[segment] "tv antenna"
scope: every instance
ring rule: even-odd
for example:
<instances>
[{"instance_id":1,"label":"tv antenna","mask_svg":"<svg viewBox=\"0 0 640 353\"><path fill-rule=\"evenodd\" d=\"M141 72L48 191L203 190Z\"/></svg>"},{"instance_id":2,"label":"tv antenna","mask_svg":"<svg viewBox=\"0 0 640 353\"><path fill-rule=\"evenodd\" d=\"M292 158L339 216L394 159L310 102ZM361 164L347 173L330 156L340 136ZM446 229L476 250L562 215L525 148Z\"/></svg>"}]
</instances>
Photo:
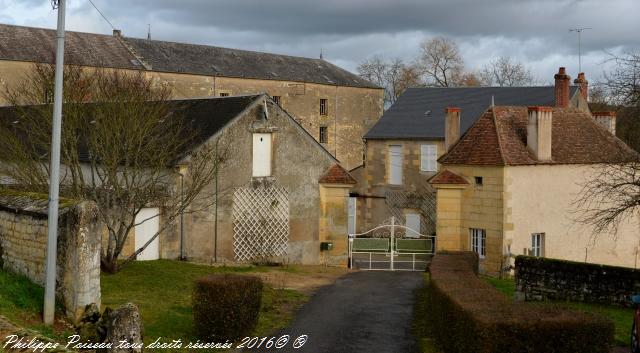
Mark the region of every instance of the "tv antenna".
<instances>
[{"instance_id":1,"label":"tv antenna","mask_svg":"<svg viewBox=\"0 0 640 353\"><path fill-rule=\"evenodd\" d=\"M593 29L589 27L586 27L582 28L571 28L570 27L569 32L576 32L578 35L578 47L579 53L578 57L579 61L579 73L582 72L581 67L581 33L583 32L581 31Z\"/></svg>"}]
</instances>

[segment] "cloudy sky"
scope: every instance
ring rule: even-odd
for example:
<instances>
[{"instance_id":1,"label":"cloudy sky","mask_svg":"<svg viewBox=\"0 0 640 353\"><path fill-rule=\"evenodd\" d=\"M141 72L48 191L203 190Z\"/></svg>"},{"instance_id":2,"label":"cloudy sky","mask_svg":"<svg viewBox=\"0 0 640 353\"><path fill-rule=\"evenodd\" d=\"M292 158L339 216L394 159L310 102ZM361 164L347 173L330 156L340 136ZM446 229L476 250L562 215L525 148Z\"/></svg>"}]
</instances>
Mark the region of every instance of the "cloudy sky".
<instances>
[{"instance_id":1,"label":"cloudy sky","mask_svg":"<svg viewBox=\"0 0 640 353\"><path fill-rule=\"evenodd\" d=\"M592 82L601 77L608 55L640 50L640 0L312 0L92 0L115 27L121 29L125 36L145 38L150 23L153 39L195 43L313 57L317 57L322 49L326 60L353 71L362 60L370 56L399 57L409 62L417 55L420 42L432 36L448 36L458 41L468 71L478 69L492 59L504 55L514 57L528 66L539 81L548 83L559 66L566 66L573 78L578 71L577 36L568 29L579 27L592 27L582 33L583 69ZM56 26L56 13L51 9L50 0L0 0L0 23L52 28ZM111 33L112 28L86 0L68 0L67 30L100 33Z\"/></svg>"}]
</instances>

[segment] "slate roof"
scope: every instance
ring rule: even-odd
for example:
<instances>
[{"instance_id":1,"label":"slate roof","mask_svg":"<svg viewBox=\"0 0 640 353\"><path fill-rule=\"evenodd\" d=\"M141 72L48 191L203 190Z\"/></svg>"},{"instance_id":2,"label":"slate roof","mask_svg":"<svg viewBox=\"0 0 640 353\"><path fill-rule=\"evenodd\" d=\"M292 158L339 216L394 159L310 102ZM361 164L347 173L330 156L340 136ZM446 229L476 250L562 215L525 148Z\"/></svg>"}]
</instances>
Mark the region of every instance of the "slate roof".
<instances>
[{"instance_id":1,"label":"slate roof","mask_svg":"<svg viewBox=\"0 0 640 353\"><path fill-rule=\"evenodd\" d=\"M330 167L320 179L319 182L329 184L357 184L357 181L342 167L338 164L335 164L331 167Z\"/></svg>"},{"instance_id":2,"label":"slate roof","mask_svg":"<svg viewBox=\"0 0 640 353\"><path fill-rule=\"evenodd\" d=\"M596 122L590 114L573 108L552 108L552 160L539 162L527 147L526 139L528 118L527 107L517 106L497 106L487 110L446 154L439 158L439 162L444 165L491 165L495 166L547 164L582 164L611 163L638 160L638 154Z\"/></svg>"},{"instance_id":3,"label":"slate roof","mask_svg":"<svg viewBox=\"0 0 640 353\"><path fill-rule=\"evenodd\" d=\"M454 88L448 87L410 88L406 90L364 137L368 139L423 139L440 140L444 139L445 124L445 107L456 107L461 108L461 133L464 133L491 104L493 96L496 105L530 106L555 106L555 89L552 85L547 87L458 87ZM570 86L570 97L574 96L578 90L577 86Z\"/></svg>"},{"instance_id":4,"label":"slate roof","mask_svg":"<svg viewBox=\"0 0 640 353\"><path fill-rule=\"evenodd\" d=\"M199 45L122 37L116 36L66 31L65 56L66 62L81 65L145 70L144 64L150 64L151 70L155 71L217 76L292 81L354 87L379 88L372 83L350 72L321 59L308 58ZM55 45L55 30L0 24L0 60L9 60L48 63L54 63Z\"/></svg>"},{"instance_id":5,"label":"slate roof","mask_svg":"<svg viewBox=\"0 0 640 353\"><path fill-rule=\"evenodd\" d=\"M429 179L429 183L434 184L449 184L453 185L460 184L468 184L468 181L463 177L449 170L444 169Z\"/></svg>"}]
</instances>

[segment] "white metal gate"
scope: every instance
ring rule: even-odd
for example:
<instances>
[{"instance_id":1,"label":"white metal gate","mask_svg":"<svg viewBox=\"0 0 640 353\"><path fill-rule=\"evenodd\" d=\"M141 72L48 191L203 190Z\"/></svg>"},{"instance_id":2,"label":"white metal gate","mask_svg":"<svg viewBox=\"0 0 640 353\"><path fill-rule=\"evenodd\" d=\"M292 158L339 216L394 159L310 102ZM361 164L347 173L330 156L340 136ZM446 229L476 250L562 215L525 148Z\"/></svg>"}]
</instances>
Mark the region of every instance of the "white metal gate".
<instances>
[{"instance_id":1,"label":"white metal gate","mask_svg":"<svg viewBox=\"0 0 640 353\"><path fill-rule=\"evenodd\" d=\"M435 236L429 236L421 234L404 225L397 224L395 217L391 217L390 222L381 225L363 233L349 234L348 254L349 258L349 267L364 270L381 270L424 271L435 251Z\"/></svg>"}]
</instances>

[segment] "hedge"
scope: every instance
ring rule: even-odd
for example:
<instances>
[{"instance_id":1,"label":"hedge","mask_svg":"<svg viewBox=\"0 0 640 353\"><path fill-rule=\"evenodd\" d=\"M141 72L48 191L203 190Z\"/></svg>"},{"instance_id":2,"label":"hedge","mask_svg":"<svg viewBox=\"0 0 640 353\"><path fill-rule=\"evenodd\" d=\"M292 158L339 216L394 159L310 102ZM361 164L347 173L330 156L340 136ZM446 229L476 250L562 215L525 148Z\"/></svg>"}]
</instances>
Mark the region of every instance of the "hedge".
<instances>
[{"instance_id":1,"label":"hedge","mask_svg":"<svg viewBox=\"0 0 640 353\"><path fill-rule=\"evenodd\" d=\"M248 335L257 324L261 302L263 284L260 278L253 276L249 276L226 274L215 274L200 279L195 282L193 294L193 311L195 332L200 339L224 341L229 340L234 340Z\"/></svg>"},{"instance_id":2,"label":"hedge","mask_svg":"<svg viewBox=\"0 0 640 353\"><path fill-rule=\"evenodd\" d=\"M511 301L505 296L476 275L477 257L474 253L461 252L437 254L434 258L430 268L431 278L429 285L428 305L435 338L444 352L515 353L550 353L554 352L573 353L608 353L613 339L614 325L610 320L559 308Z\"/></svg>"}]
</instances>

